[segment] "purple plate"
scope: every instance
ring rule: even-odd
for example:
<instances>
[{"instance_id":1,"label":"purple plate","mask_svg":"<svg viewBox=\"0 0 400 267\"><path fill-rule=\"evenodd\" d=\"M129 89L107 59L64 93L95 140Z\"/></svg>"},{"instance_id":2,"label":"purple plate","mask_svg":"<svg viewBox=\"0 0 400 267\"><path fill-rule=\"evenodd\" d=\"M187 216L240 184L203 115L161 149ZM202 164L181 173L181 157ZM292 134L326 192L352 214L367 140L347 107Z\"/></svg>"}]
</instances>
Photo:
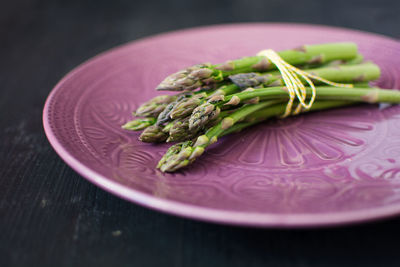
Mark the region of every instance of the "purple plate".
<instances>
[{"instance_id":1,"label":"purple plate","mask_svg":"<svg viewBox=\"0 0 400 267\"><path fill-rule=\"evenodd\" d=\"M223 138L189 168L175 174L164 174L155 169L156 164L169 145L144 144L138 141L138 133L121 130L120 125L131 118L131 111L144 101L158 94L154 88L165 76L186 66L204 62L218 62L253 54L267 47L278 50L292 48L304 44L344 41L355 41L366 58L374 61L383 69L378 85L385 88L400 88L400 43L396 40L370 33L329 27L292 24L236 24L199 28L163 34L133 42L97 56L75 69L60 81L52 91L45 104L43 117L45 131L51 144L64 161L89 181L118 196L141 205L172 214L221 223L265 227L293 227L341 224L379 218L400 213L400 106L382 108L375 105L366 105L303 115L279 121L270 121L234 135Z\"/></svg>"}]
</instances>

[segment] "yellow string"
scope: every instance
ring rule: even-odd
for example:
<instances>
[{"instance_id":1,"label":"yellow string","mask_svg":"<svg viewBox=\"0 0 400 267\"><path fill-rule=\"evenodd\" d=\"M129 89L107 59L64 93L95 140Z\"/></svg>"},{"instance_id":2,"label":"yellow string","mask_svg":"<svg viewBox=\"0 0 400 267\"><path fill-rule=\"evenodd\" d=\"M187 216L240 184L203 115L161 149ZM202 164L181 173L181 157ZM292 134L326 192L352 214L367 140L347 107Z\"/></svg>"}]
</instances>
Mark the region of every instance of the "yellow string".
<instances>
[{"instance_id":1,"label":"yellow string","mask_svg":"<svg viewBox=\"0 0 400 267\"><path fill-rule=\"evenodd\" d=\"M292 113L292 109L294 101L297 97L299 103L295 110L293 111L293 115L299 114L303 108L307 110L311 107L315 100L316 96L316 89L313 83L310 78L317 80L332 86L341 87L353 88L353 84L346 84L338 83L330 81L318 76L308 73L297 68L291 65L282 59L275 51L271 49L261 51L256 55L260 56L264 56L275 65L280 72L283 80L288 91L289 96L289 100L287 104L285 112L282 116L283 118L288 116ZM307 95L305 86L301 81L298 75L304 79L311 87L312 94L308 104L305 103Z\"/></svg>"}]
</instances>

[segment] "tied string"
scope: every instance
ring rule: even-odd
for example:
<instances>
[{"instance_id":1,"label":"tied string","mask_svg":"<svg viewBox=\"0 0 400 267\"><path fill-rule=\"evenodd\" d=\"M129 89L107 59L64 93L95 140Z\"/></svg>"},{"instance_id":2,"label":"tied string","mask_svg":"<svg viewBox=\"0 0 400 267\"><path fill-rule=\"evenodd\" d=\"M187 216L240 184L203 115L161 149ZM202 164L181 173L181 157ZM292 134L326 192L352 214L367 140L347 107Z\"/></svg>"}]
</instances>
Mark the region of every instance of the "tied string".
<instances>
[{"instance_id":1,"label":"tied string","mask_svg":"<svg viewBox=\"0 0 400 267\"><path fill-rule=\"evenodd\" d=\"M321 77L308 73L297 68L284 61L273 49L269 49L258 52L257 56L264 56L276 66L280 72L283 80L288 91L289 96L289 100L282 118L284 118L290 115L295 115L299 114L302 110L303 107L306 110L310 109L315 100L317 92L314 84L311 79L317 80L329 85L340 87L353 88L353 84L344 84L332 82ZM309 85L311 89L312 94L310 99L308 103L305 102L307 95L306 89L299 77L299 76L305 80ZM292 114L292 107L297 96L299 103L295 109Z\"/></svg>"}]
</instances>

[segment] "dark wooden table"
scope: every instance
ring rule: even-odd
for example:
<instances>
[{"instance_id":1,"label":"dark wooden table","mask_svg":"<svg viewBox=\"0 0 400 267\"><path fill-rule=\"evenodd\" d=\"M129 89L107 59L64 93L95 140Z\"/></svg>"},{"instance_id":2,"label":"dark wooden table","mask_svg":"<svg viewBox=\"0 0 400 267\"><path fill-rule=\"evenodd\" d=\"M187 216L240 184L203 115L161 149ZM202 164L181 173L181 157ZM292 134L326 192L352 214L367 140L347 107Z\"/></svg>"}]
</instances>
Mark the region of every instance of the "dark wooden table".
<instances>
[{"instance_id":1,"label":"dark wooden table","mask_svg":"<svg viewBox=\"0 0 400 267\"><path fill-rule=\"evenodd\" d=\"M354 28L388 35L396 38L400 38L400 1L310 1L251 0L241 1L173 1L169 3L148 1L82 1L20 0L0 2L0 266L220 266L400 266L399 240L400 236L400 217L378 222L337 228L298 230L252 229L210 224L166 215L126 202L92 185L69 168L56 154L47 141L42 128L41 118L44 101L54 84L70 70L83 61L114 46L142 37L165 31L209 24L249 21L278 21L316 23Z\"/></svg>"}]
</instances>

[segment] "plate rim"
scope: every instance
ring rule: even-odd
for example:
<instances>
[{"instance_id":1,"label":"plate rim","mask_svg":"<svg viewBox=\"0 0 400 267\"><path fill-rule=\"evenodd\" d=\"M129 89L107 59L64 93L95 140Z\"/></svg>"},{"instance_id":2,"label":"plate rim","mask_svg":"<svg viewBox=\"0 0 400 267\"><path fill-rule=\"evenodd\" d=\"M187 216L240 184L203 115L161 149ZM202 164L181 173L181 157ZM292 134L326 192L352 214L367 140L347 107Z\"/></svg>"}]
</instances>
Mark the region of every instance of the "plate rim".
<instances>
[{"instance_id":1,"label":"plate rim","mask_svg":"<svg viewBox=\"0 0 400 267\"><path fill-rule=\"evenodd\" d=\"M183 34L187 31L202 30L231 27L252 26L290 26L294 27L298 26L325 29L329 29L367 34L377 38L393 41L400 44L398 39L388 36L354 29L323 25L317 24L295 23L267 23L238 23L218 24L188 28L165 32L134 40L114 47L104 51L88 59L71 70L53 87L45 102L42 115L43 126L47 139L60 158L71 168L87 180L106 191L121 198L139 205L168 214L204 221L225 224L240 226L265 227L287 228L292 227L302 228L307 227L320 227L356 223L373 220L381 219L400 214L400 204L391 205L354 211L346 211L322 213L315 214L311 213L279 214L253 212L231 211L203 207L195 205L167 199L162 199L136 190L123 185L100 174L79 161L61 145L50 126L49 115L49 106L58 91L62 89L62 85L74 77L77 73L93 64L98 60L130 45L148 41L152 39L170 35Z\"/></svg>"}]
</instances>

